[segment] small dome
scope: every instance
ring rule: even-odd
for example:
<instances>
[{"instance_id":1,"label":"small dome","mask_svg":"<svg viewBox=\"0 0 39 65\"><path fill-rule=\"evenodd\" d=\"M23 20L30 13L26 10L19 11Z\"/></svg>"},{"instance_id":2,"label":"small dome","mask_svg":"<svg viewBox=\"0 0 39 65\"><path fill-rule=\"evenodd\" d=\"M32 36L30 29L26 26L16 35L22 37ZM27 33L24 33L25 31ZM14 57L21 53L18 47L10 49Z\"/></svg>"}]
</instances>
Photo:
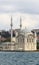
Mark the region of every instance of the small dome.
<instances>
[{"instance_id":1,"label":"small dome","mask_svg":"<svg viewBox=\"0 0 39 65\"><path fill-rule=\"evenodd\" d=\"M24 33L28 33L29 32L27 28L26 28L21 31Z\"/></svg>"}]
</instances>

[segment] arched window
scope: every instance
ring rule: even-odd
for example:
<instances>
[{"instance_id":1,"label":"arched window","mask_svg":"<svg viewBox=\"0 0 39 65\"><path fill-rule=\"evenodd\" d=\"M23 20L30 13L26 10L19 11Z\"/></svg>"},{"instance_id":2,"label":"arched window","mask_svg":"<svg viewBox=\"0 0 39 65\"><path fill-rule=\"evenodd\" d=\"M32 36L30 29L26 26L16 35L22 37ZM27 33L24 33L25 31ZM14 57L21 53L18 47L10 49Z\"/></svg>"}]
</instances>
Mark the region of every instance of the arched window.
<instances>
[{"instance_id":1,"label":"arched window","mask_svg":"<svg viewBox=\"0 0 39 65\"><path fill-rule=\"evenodd\" d=\"M23 39L23 44L24 42L24 37Z\"/></svg>"},{"instance_id":2,"label":"arched window","mask_svg":"<svg viewBox=\"0 0 39 65\"><path fill-rule=\"evenodd\" d=\"M32 42L34 42L34 39L32 39Z\"/></svg>"},{"instance_id":3,"label":"arched window","mask_svg":"<svg viewBox=\"0 0 39 65\"><path fill-rule=\"evenodd\" d=\"M27 41L28 43L28 39L27 37Z\"/></svg>"}]
</instances>

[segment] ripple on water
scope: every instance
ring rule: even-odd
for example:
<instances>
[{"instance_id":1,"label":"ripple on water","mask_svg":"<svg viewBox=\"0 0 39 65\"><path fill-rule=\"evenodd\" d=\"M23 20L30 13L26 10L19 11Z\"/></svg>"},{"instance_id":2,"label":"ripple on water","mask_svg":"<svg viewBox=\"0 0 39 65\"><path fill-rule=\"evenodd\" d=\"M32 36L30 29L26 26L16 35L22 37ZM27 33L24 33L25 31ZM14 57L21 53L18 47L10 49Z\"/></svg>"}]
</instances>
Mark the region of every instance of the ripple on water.
<instances>
[{"instance_id":1,"label":"ripple on water","mask_svg":"<svg viewBox=\"0 0 39 65\"><path fill-rule=\"evenodd\" d=\"M39 65L39 52L5 52L7 53L3 52L0 52L0 65Z\"/></svg>"}]
</instances>

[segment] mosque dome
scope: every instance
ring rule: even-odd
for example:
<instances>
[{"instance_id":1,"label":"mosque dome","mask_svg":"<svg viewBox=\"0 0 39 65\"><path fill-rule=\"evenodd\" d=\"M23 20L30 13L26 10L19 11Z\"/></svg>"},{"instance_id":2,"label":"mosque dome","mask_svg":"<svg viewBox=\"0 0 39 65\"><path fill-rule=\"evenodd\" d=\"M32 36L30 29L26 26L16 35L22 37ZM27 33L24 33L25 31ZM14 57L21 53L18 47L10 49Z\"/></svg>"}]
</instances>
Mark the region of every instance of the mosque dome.
<instances>
[{"instance_id":1,"label":"mosque dome","mask_svg":"<svg viewBox=\"0 0 39 65\"><path fill-rule=\"evenodd\" d=\"M26 28L24 29L22 29L21 32L24 33L24 34L29 32L30 31Z\"/></svg>"}]
</instances>

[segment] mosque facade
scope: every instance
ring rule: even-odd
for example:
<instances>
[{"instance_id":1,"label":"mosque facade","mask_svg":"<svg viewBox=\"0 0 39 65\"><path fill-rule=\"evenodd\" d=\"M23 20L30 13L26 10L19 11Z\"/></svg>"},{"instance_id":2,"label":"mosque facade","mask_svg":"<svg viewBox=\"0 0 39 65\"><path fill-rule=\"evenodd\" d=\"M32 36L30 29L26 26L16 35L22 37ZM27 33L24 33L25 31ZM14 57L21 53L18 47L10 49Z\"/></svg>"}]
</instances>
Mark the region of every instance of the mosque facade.
<instances>
[{"instance_id":1,"label":"mosque facade","mask_svg":"<svg viewBox=\"0 0 39 65\"><path fill-rule=\"evenodd\" d=\"M31 32L27 32L23 31L25 32L21 31L20 30L20 34L19 31L17 36L16 34L16 36L13 40L17 45L17 50L26 50L24 51L33 50L37 50L37 46L36 48L37 44L36 39L37 41L36 37L36 33L34 34Z\"/></svg>"}]
</instances>

